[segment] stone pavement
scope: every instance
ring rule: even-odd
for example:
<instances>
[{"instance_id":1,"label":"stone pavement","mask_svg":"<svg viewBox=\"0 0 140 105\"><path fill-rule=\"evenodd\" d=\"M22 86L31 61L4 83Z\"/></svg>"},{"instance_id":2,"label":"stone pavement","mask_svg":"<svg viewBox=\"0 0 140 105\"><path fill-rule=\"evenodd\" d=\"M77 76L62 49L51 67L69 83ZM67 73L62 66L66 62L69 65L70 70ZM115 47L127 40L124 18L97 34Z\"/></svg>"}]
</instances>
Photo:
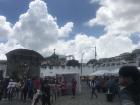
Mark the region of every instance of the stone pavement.
<instances>
[{"instance_id":1,"label":"stone pavement","mask_svg":"<svg viewBox=\"0 0 140 105\"><path fill-rule=\"evenodd\" d=\"M73 99L72 96L61 96L57 98L58 99L51 104L54 105L120 105L119 101L120 100L116 97L113 102L107 102L106 99L105 94L101 93L98 93L98 97L97 100L94 96L93 99L90 99L90 90L86 84L87 83L82 83L82 92L79 94ZM25 103L15 100L11 103L11 104L7 102L9 101L0 101L0 105L30 105L32 104L28 101ZM41 105L40 103L39 105Z\"/></svg>"},{"instance_id":2,"label":"stone pavement","mask_svg":"<svg viewBox=\"0 0 140 105\"><path fill-rule=\"evenodd\" d=\"M55 105L120 105L118 97L115 98L113 102L107 102L106 99L105 94L101 93L98 93L98 98L95 98L94 95L92 100L90 97L90 90L88 86L87 87L86 83L82 83L82 93L76 96L74 100L71 96L63 96L57 99L57 101L52 104Z\"/></svg>"}]
</instances>

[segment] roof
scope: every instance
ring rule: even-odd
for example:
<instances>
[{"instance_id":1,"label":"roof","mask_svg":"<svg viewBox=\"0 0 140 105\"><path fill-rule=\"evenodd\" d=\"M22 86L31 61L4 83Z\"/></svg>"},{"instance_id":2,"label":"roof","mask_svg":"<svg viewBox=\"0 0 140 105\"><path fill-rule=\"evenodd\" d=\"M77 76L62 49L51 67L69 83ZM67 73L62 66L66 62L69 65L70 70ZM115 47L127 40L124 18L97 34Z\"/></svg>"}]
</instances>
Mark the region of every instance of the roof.
<instances>
[{"instance_id":1,"label":"roof","mask_svg":"<svg viewBox=\"0 0 140 105\"><path fill-rule=\"evenodd\" d=\"M132 53L136 54L140 54L140 49L135 49Z\"/></svg>"},{"instance_id":2,"label":"roof","mask_svg":"<svg viewBox=\"0 0 140 105\"><path fill-rule=\"evenodd\" d=\"M29 56L38 57L40 59L44 59L42 55L37 52L33 50L25 49L17 49L13 50L7 53L6 54L7 57L12 56L22 55L23 56Z\"/></svg>"},{"instance_id":3,"label":"roof","mask_svg":"<svg viewBox=\"0 0 140 105\"><path fill-rule=\"evenodd\" d=\"M52 58L57 58L58 56L58 55L54 53L49 57Z\"/></svg>"}]
</instances>

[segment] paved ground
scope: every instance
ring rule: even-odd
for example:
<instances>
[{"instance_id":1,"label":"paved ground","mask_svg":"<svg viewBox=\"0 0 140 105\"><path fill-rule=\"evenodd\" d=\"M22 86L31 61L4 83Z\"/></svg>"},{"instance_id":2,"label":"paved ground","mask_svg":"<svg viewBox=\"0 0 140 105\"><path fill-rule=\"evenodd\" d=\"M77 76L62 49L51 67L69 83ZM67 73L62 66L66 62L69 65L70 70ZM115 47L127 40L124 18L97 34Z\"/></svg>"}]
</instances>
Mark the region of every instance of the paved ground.
<instances>
[{"instance_id":1,"label":"paved ground","mask_svg":"<svg viewBox=\"0 0 140 105\"><path fill-rule=\"evenodd\" d=\"M55 105L120 105L119 100L118 98L115 98L113 102L107 102L106 99L105 94L101 93L99 94L98 92L98 97L96 100L95 96L92 100L90 97L90 90L85 83L82 83L82 93L78 95L77 95L75 99L71 99L73 98L70 96L65 96L58 98L56 102L52 103Z\"/></svg>"},{"instance_id":2,"label":"paved ground","mask_svg":"<svg viewBox=\"0 0 140 105\"><path fill-rule=\"evenodd\" d=\"M107 102L106 99L105 95L100 93L99 95L98 93L98 98L96 99L97 98L90 99L90 91L88 87L87 87L85 83L82 83L82 93L76 96L76 98L74 99L70 96L62 96L58 98L57 99L56 101L51 104L54 105L120 105L119 100L118 98L115 98L113 102ZM0 101L0 105L31 105L30 101L28 101L25 103L21 102L17 100L14 100L11 104L7 102L9 101L4 100L2 101Z\"/></svg>"}]
</instances>

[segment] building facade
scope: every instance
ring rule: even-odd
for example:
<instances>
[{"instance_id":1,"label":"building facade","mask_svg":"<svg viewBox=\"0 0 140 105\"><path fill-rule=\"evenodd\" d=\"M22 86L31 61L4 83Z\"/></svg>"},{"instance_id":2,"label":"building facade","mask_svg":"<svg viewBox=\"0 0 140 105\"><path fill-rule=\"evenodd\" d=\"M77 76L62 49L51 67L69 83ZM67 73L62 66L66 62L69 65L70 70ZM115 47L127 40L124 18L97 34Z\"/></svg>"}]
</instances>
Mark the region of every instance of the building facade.
<instances>
[{"instance_id":1,"label":"building facade","mask_svg":"<svg viewBox=\"0 0 140 105\"><path fill-rule=\"evenodd\" d=\"M47 68L47 67L51 69L54 67L58 67L59 66L64 67L66 64L66 56L60 55L55 54L55 51L51 56L47 57L45 57L43 62L41 64L42 67Z\"/></svg>"},{"instance_id":2,"label":"building facade","mask_svg":"<svg viewBox=\"0 0 140 105\"><path fill-rule=\"evenodd\" d=\"M113 57L109 58L104 58L97 60L97 62L95 66L94 67L95 72L97 70L113 70L111 69L119 68L125 65L131 65L135 66L140 67L140 49L135 49L137 50L132 51L132 53L125 53L121 54L118 56Z\"/></svg>"}]
</instances>

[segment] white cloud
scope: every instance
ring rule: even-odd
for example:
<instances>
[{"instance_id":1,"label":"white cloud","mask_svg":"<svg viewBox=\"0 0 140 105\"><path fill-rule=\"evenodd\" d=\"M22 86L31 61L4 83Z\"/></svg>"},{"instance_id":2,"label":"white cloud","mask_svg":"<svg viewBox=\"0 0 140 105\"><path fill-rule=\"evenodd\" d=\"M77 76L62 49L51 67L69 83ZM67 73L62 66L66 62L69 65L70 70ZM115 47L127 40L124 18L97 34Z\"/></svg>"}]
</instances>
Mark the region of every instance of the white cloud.
<instances>
[{"instance_id":1,"label":"white cloud","mask_svg":"<svg viewBox=\"0 0 140 105\"><path fill-rule=\"evenodd\" d=\"M51 44L56 43L59 37L64 37L65 34L67 36L72 29L73 25L73 23L71 22L65 23L67 24L59 28L58 24L57 26L56 18L52 17L48 12L46 3L40 0L37 0L30 3L29 8L27 12L21 15L19 21L15 24L14 29L15 34L14 32L15 37L19 42L20 43L27 48L29 48L40 51L41 50L45 47L47 47Z\"/></svg>"},{"instance_id":2,"label":"white cloud","mask_svg":"<svg viewBox=\"0 0 140 105\"><path fill-rule=\"evenodd\" d=\"M97 58L106 58L116 56L122 53L127 52L131 52L133 48L134 49L138 47L132 43L132 39L131 41L127 36L119 35L120 36L116 35L117 36L113 35L107 34L102 36L99 38L98 39L92 36L89 36L85 34L77 34L73 40L66 41L62 41L62 40L52 46L51 46L45 51L53 52L54 47L55 48L57 53L59 54L72 55L73 55L77 58L75 59L81 60L81 56L83 52L84 53L83 60L84 58L84 62L86 62L90 59L95 58L95 45L97 49Z\"/></svg>"},{"instance_id":3,"label":"white cloud","mask_svg":"<svg viewBox=\"0 0 140 105\"><path fill-rule=\"evenodd\" d=\"M103 57L108 57L106 58L116 56L122 53L127 52L131 52L133 48L134 50L136 46L132 43L132 40L126 36L120 35L119 36L111 35L107 34L109 35L105 35L101 37L100 38L97 43L98 55L98 57L102 58Z\"/></svg>"},{"instance_id":4,"label":"white cloud","mask_svg":"<svg viewBox=\"0 0 140 105\"><path fill-rule=\"evenodd\" d=\"M121 53L126 52L130 52L134 49L136 48L140 48L140 42L137 44L133 43L132 39L131 38L134 34L135 33L139 33L140 31L139 26L140 28L140 1L138 0L100 0L99 4L101 5L99 9L98 9L96 13L96 17L88 21L88 25L91 27L95 27L97 25L102 25L106 27L104 29L106 33L98 39L97 44L96 43L99 52L98 55L100 57L108 57L115 56Z\"/></svg>"},{"instance_id":5,"label":"white cloud","mask_svg":"<svg viewBox=\"0 0 140 105\"><path fill-rule=\"evenodd\" d=\"M11 26L12 25L8 22L7 22L5 17L4 16L0 16L0 37L6 37L7 38L11 32L12 31Z\"/></svg>"},{"instance_id":6,"label":"white cloud","mask_svg":"<svg viewBox=\"0 0 140 105\"><path fill-rule=\"evenodd\" d=\"M133 50L131 49L139 48L140 44L140 41L137 45L132 43L134 42L130 39L131 33L135 32L139 32L139 16L137 13L140 11L134 11L134 8L132 8L131 12L134 12L130 14L129 15L130 7L133 7L133 2L131 6L126 6L126 8L121 8L124 7L123 3L126 3L120 0L116 1L117 0L101 0L100 2L101 6L97 12L96 18L93 19L89 21L90 26L99 25L103 25L105 26L106 34L105 34L98 38L84 34L76 34L74 38L75 39L67 40L67 41L64 39L68 39L69 35L72 30L74 26L74 22L68 22L63 26L59 26L57 23L57 19L50 14L48 13L47 6L45 2L41 0L35 0L30 3L29 8L26 13L22 14L21 15L16 23L11 26L11 23L6 21L6 18L3 16L0 17L0 29L0 33L4 33L1 35L5 35L8 41L5 43L0 43L0 59L5 59L7 58L3 55L6 53L11 50L18 48L27 48L32 49L41 53L42 55L47 56L53 53L53 49L56 49L56 53L60 54L69 55L74 55L76 59L80 60L81 58L81 54L84 53L84 61L88 61L90 59L95 57L95 52L94 48L96 45L97 49L97 56L98 58L105 57L110 57L118 55L124 52L130 52ZM139 9L138 4L140 2L135 0L136 4L135 10ZM128 4L131 4L132 0L128 0ZM127 7L128 9L129 11L127 11ZM132 15L136 15L136 17L134 16Z\"/></svg>"},{"instance_id":7,"label":"white cloud","mask_svg":"<svg viewBox=\"0 0 140 105\"><path fill-rule=\"evenodd\" d=\"M32 1L29 5L29 8L26 13L20 15L19 20L14 24L12 28L10 27L10 23L6 21L5 17L3 16L0 17L0 30L1 34L5 34L11 42L17 42L13 44L15 45L13 46L17 46L17 43L25 48L33 49L33 50L41 52L45 48L46 48L50 45L54 44L55 43L59 40L59 37L68 37L69 33L70 32L71 32L73 27L73 23L71 22L66 23L64 26L60 27L57 23L57 19L47 12L47 6L45 2L41 0L34 0L36 1ZM6 51L2 52L0 52L2 54L7 52L10 50L8 50L11 45L8 46L6 45L8 42L6 44L0 45L1 46L5 46ZM10 33L10 35L6 35Z\"/></svg>"},{"instance_id":8,"label":"white cloud","mask_svg":"<svg viewBox=\"0 0 140 105\"><path fill-rule=\"evenodd\" d=\"M89 26L93 26L97 24L102 25L103 25L107 28L105 28L107 31L111 31L112 33L117 31L118 32L120 33L121 32L133 33L134 32L140 32L140 29L137 27L140 27L140 21L139 23L140 17L140 1L138 0L101 0L100 3L101 7L98 10L96 14L96 18L91 19L88 23L89 23Z\"/></svg>"},{"instance_id":9,"label":"white cloud","mask_svg":"<svg viewBox=\"0 0 140 105\"><path fill-rule=\"evenodd\" d=\"M49 55L51 55L54 49L56 49L56 53L62 55L73 55L76 57L74 58L80 60L81 58L81 54L84 53L85 53L84 56L85 62L90 59L93 58L94 58L94 50L95 44L97 39L93 37L89 37L85 34L77 34L73 40L66 41L64 40L60 40L56 43L52 45L51 44L48 48L44 49L43 54L45 55L47 51L48 56Z\"/></svg>"},{"instance_id":10,"label":"white cloud","mask_svg":"<svg viewBox=\"0 0 140 105\"><path fill-rule=\"evenodd\" d=\"M71 32L74 25L72 22L68 22L66 25L65 24L63 28L62 26L59 30L58 28L58 33L59 37L68 37L69 33Z\"/></svg>"},{"instance_id":11,"label":"white cloud","mask_svg":"<svg viewBox=\"0 0 140 105\"><path fill-rule=\"evenodd\" d=\"M8 40L7 43L3 43L6 41L2 42L0 42L0 59L4 60L5 58L6 60L6 56L5 55L7 52L16 48L22 48L22 46L20 46L20 45L16 43L16 41L11 39L10 37L11 37L13 31L11 26L10 22L7 22L5 17L4 16L0 16L0 38L5 39L3 40Z\"/></svg>"},{"instance_id":12,"label":"white cloud","mask_svg":"<svg viewBox=\"0 0 140 105\"><path fill-rule=\"evenodd\" d=\"M84 53L85 53L84 56L85 62L90 59L93 58L94 58L94 49L96 42L97 39L94 37L88 36L85 34L77 34L73 40L66 41L62 40L59 40L56 44L52 45L47 49L46 49L45 53L47 50L49 54L53 52L53 49L56 49L56 53L60 54L61 56L61 54L68 55L73 55L76 57L74 58L80 60L81 58L81 54Z\"/></svg>"},{"instance_id":13,"label":"white cloud","mask_svg":"<svg viewBox=\"0 0 140 105\"><path fill-rule=\"evenodd\" d=\"M17 43L16 40L8 40L8 42L6 43L0 43L0 60L4 60L7 59L5 55L6 53L14 49L23 48L24 48L24 47Z\"/></svg>"}]
</instances>

